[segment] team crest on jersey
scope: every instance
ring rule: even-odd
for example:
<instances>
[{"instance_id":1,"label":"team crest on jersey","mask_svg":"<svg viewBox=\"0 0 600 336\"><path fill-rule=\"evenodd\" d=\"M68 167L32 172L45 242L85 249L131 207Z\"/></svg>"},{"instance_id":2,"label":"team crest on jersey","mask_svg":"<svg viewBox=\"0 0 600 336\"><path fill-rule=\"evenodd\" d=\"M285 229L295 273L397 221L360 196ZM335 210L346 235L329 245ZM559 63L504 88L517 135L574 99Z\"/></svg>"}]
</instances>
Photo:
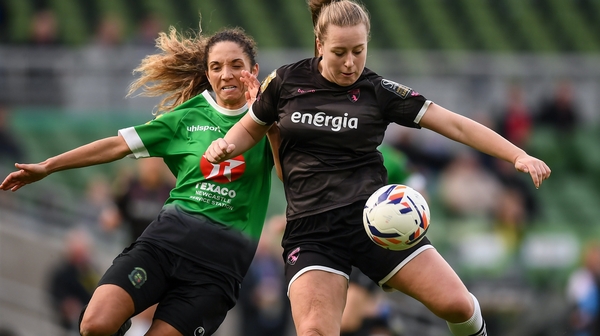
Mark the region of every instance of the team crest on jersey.
<instances>
[{"instance_id":1,"label":"team crest on jersey","mask_svg":"<svg viewBox=\"0 0 600 336\"><path fill-rule=\"evenodd\" d=\"M275 70L269 74L263 81L261 84L260 91L263 92L265 91L269 84L276 76L276 70Z\"/></svg>"},{"instance_id":2,"label":"team crest on jersey","mask_svg":"<svg viewBox=\"0 0 600 336\"><path fill-rule=\"evenodd\" d=\"M412 90L411 88L406 86L387 79L382 79L381 84L385 89L394 93L404 99L408 97L410 93L411 95Z\"/></svg>"},{"instance_id":3,"label":"team crest on jersey","mask_svg":"<svg viewBox=\"0 0 600 336\"><path fill-rule=\"evenodd\" d=\"M352 89L347 92L347 96L350 101L353 102L357 102L360 96L360 89Z\"/></svg>"},{"instance_id":4,"label":"team crest on jersey","mask_svg":"<svg viewBox=\"0 0 600 336\"><path fill-rule=\"evenodd\" d=\"M216 164L209 162L204 155L203 155L200 161L200 169L204 177L208 180L220 183L229 183L236 180L243 175L246 165L244 158L242 155L236 157Z\"/></svg>"}]
</instances>

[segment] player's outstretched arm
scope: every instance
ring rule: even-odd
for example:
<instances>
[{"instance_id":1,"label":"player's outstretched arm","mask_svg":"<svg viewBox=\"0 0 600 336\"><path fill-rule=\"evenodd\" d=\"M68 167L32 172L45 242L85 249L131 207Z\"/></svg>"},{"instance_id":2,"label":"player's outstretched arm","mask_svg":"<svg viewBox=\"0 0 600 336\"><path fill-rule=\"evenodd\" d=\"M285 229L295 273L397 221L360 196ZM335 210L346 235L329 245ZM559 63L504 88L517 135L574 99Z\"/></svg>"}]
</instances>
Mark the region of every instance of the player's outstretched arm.
<instances>
[{"instance_id":1,"label":"player's outstretched arm","mask_svg":"<svg viewBox=\"0 0 600 336\"><path fill-rule=\"evenodd\" d=\"M421 126L432 130L451 139L462 143L490 155L512 163L518 171L529 173L536 188L539 188L543 181L550 176L551 170L543 161L529 155L523 150L513 144L489 128L475 121L450 111L436 104L431 104L422 118L420 122Z\"/></svg>"},{"instance_id":2,"label":"player's outstretched arm","mask_svg":"<svg viewBox=\"0 0 600 336\"><path fill-rule=\"evenodd\" d=\"M63 170L100 164L114 161L122 158L131 152L125 140L119 135L98 140L46 160L40 163L32 164L24 164L16 163L15 166L18 170L8 175L0 185L1 190L8 190L15 191L26 185L40 180L52 173Z\"/></svg>"},{"instance_id":3,"label":"player's outstretched arm","mask_svg":"<svg viewBox=\"0 0 600 336\"><path fill-rule=\"evenodd\" d=\"M243 153L252 147L265 136L271 125L263 126L254 121L249 113L247 113L228 131L224 138L220 138L213 141L204 154L207 160L212 163L219 163Z\"/></svg>"}]
</instances>

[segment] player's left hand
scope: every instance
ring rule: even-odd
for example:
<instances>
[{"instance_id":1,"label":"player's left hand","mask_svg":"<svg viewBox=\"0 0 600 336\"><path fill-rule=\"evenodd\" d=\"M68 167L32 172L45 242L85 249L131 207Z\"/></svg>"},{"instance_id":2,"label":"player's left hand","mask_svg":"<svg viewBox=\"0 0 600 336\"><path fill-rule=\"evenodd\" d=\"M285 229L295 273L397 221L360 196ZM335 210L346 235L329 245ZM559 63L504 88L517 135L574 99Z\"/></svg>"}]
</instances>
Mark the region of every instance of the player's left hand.
<instances>
[{"instance_id":1,"label":"player's left hand","mask_svg":"<svg viewBox=\"0 0 600 336\"><path fill-rule=\"evenodd\" d=\"M514 164L516 169L521 172L529 173L531 177L536 188L539 188L541 185L543 180L547 179L550 175L551 171L545 162L527 154L523 154L518 156L515 160Z\"/></svg>"},{"instance_id":2,"label":"player's left hand","mask_svg":"<svg viewBox=\"0 0 600 336\"><path fill-rule=\"evenodd\" d=\"M228 144L222 137L213 141L206 151L204 155L207 160L212 163L219 163L225 160L228 154L232 153L235 148L235 144Z\"/></svg>"},{"instance_id":3,"label":"player's left hand","mask_svg":"<svg viewBox=\"0 0 600 336\"><path fill-rule=\"evenodd\" d=\"M255 75L245 70L242 70L240 80L246 85L247 89L246 94L245 92L245 97L249 107L253 104L258 94L260 83Z\"/></svg>"}]
</instances>

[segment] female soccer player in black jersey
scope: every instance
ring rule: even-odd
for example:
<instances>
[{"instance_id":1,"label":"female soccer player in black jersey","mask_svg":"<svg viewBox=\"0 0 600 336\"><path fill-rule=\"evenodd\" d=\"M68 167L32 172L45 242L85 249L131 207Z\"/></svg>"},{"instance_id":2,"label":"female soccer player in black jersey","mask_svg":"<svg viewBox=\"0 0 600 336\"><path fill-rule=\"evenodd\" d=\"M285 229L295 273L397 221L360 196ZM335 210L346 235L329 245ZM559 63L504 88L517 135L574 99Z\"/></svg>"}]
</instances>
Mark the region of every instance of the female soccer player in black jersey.
<instances>
[{"instance_id":1,"label":"female soccer player in black jersey","mask_svg":"<svg viewBox=\"0 0 600 336\"><path fill-rule=\"evenodd\" d=\"M350 0L310 0L318 56L278 68L262 83L260 95L247 114L221 139L214 141L205 153L210 162L219 162L244 152L262 138L270 125L277 121L281 136L280 153L287 203L287 225L283 240L288 288L297 335L338 335L351 266L355 266L385 289L395 289L414 297L447 322L453 335L487 335L478 303L449 265L425 238L413 247L403 251L389 251L373 244L364 232L361 216L365 200L376 190L386 183L386 173L377 146L381 144L387 125L392 122L415 128L424 127L491 155L513 163L516 169L530 174L537 188L550 174L549 167L483 125L439 106L409 87L381 77L365 67L370 27L369 17L364 7Z\"/></svg>"}]
</instances>

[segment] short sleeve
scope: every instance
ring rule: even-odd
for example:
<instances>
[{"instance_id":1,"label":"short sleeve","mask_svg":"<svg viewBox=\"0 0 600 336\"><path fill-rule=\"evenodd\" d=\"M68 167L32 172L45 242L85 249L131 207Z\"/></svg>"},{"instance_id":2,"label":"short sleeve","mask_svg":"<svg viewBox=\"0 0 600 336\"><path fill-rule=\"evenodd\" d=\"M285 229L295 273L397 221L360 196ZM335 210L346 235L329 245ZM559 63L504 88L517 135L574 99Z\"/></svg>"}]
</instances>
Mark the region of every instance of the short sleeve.
<instances>
[{"instance_id":1,"label":"short sleeve","mask_svg":"<svg viewBox=\"0 0 600 336\"><path fill-rule=\"evenodd\" d=\"M378 99L387 119L393 122L407 127L420 128L419 123L422 117L431 103L431 101L427 99L416 91L409 87L390 80L381 78L375 85Z\"/></svg>"},{"instance_id":2,"label":"short sleeve","mask_svg":"<svg viewBox=\"0 0 600 336\"><path fill-rule=\"evenodd\" d=\"M280 94L282 79L282 69L274 70L274 71L265 78L261 84L260 91L256 101L252 105L249 112L254 121L261 125L269 125L278 120L278 113L277 108Z\"/></svg>"},{"instance_id":3,"label":"short sleeve","mask_svg":"<svg viewBox=\"0 0 600 336\"><path fill-rule=\"evenodd\" d=\"M123 137L131 150L135 158L152 157L162 157L166 156L170 143L173 138L180 120L179 113L173 112L159 115L154 119L145 124L126 128L119 130L119 134Z\"/></svg>"}]
</instances>

